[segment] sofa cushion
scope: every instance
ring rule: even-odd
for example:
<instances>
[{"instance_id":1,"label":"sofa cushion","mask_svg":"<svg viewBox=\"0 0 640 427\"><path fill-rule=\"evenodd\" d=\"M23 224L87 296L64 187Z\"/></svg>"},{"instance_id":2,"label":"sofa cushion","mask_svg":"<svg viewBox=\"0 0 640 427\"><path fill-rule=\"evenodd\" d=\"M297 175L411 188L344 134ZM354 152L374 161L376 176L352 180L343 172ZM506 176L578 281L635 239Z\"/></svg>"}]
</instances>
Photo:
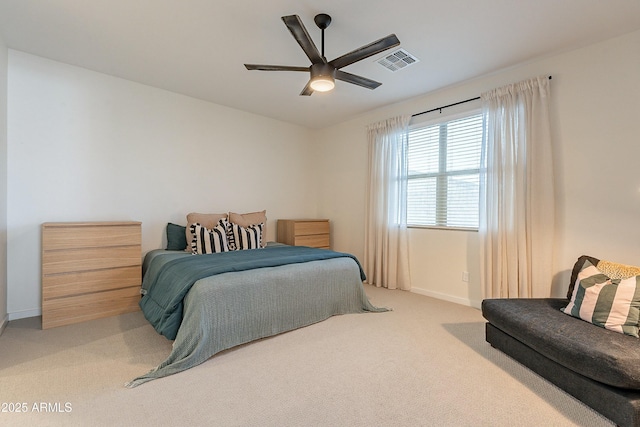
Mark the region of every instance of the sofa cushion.
<instances>
[{"instance_id":1,"label":"sofa cushion","mask_svg":"<svg viewBox=\"0 0 640 427\"><path fill-rule=\"evenodd\" d=\"M562 311L567 314L589 322L601 327L638 338L638 324L640 313L640 286L638 286L639 276L632 277L625 279L613 279L592 264L587 261L578 275L571 300Z\"/></svg>"},{"instance_id":2,"label":"sofa cushion","mask_svg":"<svg viewBox=\"0 0 640 427\"><path fill-rule=\"evenodd\" d=\"M487 299L482 302L482 314L494 326L546 357L579 374L605 384L628 389L640 390L640 339L601 328L565 314L560 311L568 302L564 299Z\"/></svg>"}]
</instances>

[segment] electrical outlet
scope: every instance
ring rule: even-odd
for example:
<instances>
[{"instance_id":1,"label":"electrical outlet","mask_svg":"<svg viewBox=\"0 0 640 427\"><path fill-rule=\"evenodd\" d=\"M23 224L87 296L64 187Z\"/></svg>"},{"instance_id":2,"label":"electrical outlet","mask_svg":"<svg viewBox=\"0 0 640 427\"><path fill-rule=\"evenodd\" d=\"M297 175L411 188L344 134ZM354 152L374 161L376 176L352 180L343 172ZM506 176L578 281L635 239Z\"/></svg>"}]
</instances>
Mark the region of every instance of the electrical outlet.
<instances>
[{"instance_id":1,"label":"electrical outlet","mask_svg":"<svg viewBox=\"0 0 640 427\"><path fill-rule=\"evenodd\" d=\"M462 281L465 282L469 282L469 272L467 271L463 271L462 274Z\"/></svg>"}]
</instances>

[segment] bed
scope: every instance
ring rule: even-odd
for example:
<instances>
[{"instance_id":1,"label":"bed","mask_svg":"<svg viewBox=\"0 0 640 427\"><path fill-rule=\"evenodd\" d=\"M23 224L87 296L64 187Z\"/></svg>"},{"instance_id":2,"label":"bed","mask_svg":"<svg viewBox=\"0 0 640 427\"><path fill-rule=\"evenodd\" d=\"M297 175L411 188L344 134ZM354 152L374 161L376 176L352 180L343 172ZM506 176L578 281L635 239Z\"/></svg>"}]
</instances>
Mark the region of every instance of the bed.
<instances>
[{"instance_id":1,"label":"bed","mask_svg":"<svg viewBox=\"0 0 640 427\"><path fill-rule=\"evenodd\" d=\"M153 250L146 255L143 265L144 275L140 305L145 316L158 332L174 342L170 355L158 367L126 384L130 388L152 380L180 372L202 363L218 352L259 339L275 335L325 320L331 316L350 313L381 312L389 310L373 306L366 296L362 283L365 277L360 265L353 255L322 249L292 246L269 242L265 248L199 255L179 251Z\"/></svg>"}]
</instances>

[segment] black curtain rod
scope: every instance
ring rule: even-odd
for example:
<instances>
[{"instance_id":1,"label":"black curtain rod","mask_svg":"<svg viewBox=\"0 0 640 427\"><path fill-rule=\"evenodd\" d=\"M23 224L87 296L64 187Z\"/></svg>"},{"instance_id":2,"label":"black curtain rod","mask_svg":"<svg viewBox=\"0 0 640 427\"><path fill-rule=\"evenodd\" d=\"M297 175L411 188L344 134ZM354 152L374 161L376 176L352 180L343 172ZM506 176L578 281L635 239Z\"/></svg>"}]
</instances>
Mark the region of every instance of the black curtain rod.
<instances>
[{"instance_id":1,"label":"black curtain rod","mask_svg":"<svg viewBox=\"0 0 640 427\"><path fill-rule=\"evenodd\" d=\"M450 104L440 107L421 112L413 114L412 117L414 117L436 111L440 111L443 109L451 107L480 99L480 97L474 97L476 98L472 98L454 103ZM553 76L549 76L549 80L551 80Z\"/></svg>"},{"instance_id":2,"label":"black curtain rod","mask_svg":"<svg viewBox=\"0 0 640 427\"><path fill-rule=\"evenodd\" d=\"M473 101L478 100L481 98L479 97L474 97L476 98L471 98L466 100L450 104L440 107L432 109L418 113L413 114L412 117L414 117L436 111L440 111L443 109L454 106Z\"/></svg>"}]
</instances>

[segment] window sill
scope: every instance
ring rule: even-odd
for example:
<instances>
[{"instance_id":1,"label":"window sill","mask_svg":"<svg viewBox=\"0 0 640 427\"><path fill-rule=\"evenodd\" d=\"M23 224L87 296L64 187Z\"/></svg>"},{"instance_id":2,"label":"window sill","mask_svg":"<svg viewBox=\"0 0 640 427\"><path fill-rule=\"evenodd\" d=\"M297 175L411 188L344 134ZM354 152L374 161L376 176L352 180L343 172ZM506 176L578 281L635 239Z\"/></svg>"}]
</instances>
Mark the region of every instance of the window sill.
<instances>
[{"instance_id":1,"label":"window sill","mask_svg":"<svg viewBox=\"0 0 640 427\"><path fill-rule=\"evenodd\" d=\"M415 225L407 225L407 228L418 229L431 229L436 230L459 231L463 231L478 232L478 228L466 227L455 227L437 226Z\"/></svg>"}]
</instances>

